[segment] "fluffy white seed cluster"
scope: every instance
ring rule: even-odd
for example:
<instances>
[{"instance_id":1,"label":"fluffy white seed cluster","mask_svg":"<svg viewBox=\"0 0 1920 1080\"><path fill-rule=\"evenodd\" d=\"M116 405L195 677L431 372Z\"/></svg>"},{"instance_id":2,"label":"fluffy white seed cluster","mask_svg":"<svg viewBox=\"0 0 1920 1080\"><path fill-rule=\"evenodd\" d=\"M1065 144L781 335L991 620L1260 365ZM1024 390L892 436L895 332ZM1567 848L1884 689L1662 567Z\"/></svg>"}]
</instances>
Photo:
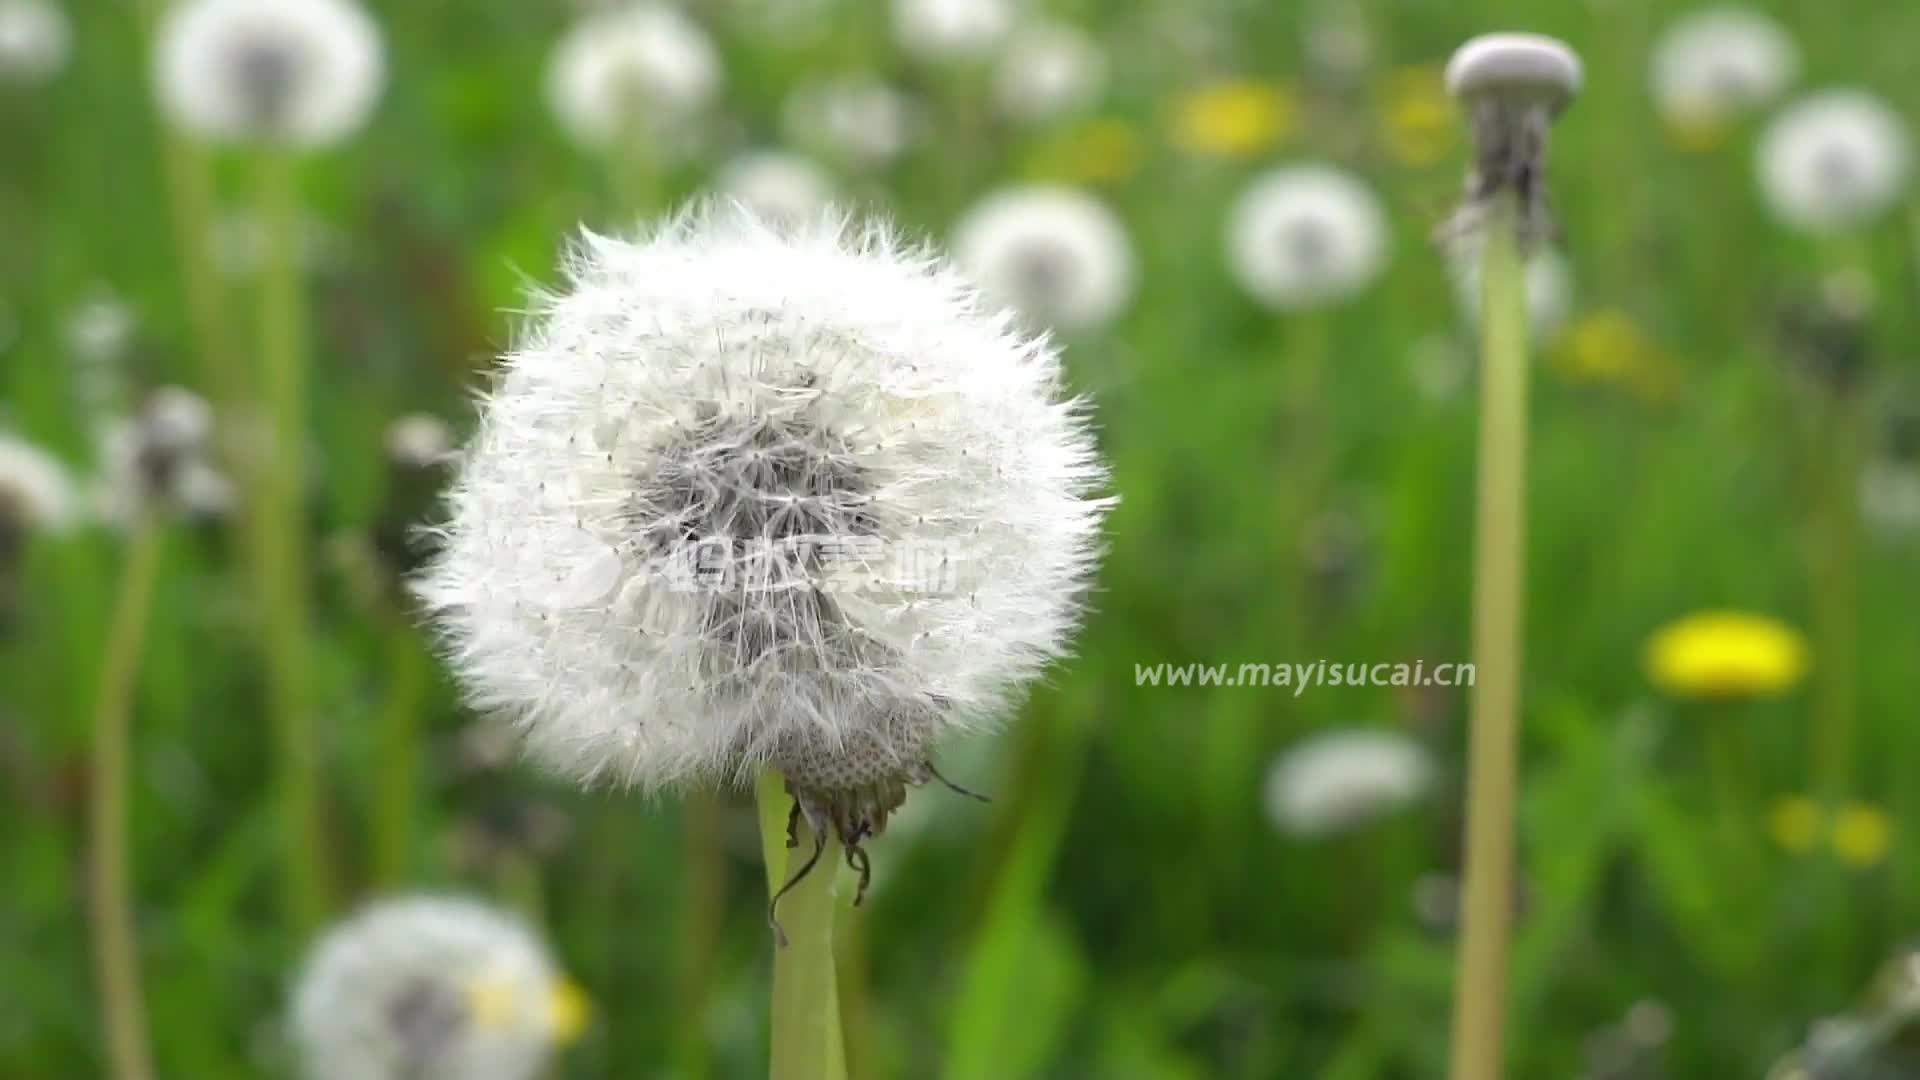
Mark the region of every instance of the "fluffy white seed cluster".
<instances>
[{"instance_id":1,"label":"fluffy white seed cluster","mask_svg":"<svg viewBox=\"0 0 1920 1080\"><path fill-rule=\"evenodd\" d=\"M1395 731L1355 728L1314 735L1294 745L1271 766L1266 783L1266 807L1272 824L1288 833L1310 837L1336 833L1369 823L1423 797L1431 786L1434 769L1429 755L1419 743Z\"/></svg>"},{"instance_id":2,"label":"fluffy white seed cluster","mask_svg":"<svg viewBox=\"0 0 1920 1080\"><path fill-rule=\"evenodd\" d=\"M168 116L182 129L208 139L233 142L255 141L313 148L337 142L361 128L371 114L385 83L385 60L379 29L369 14L353 0L185 0L169 9L158 32L154 68L157 92Z\"/></svg>"},{"instance_id":3,"label":"fluffy white seed cluster","mask_svg":"<svg viewBox=\"0 0 1920 1080\"><path fill-rule=\"evenodd\" d=\"M576 249L566 290L545 298L524 342L506 357L454 486L442 554L418 586L476 703L517 716L532 754L570 776L651 787L735 782L761 763L775 762L797 788L844 791L912 779L942 734L992 725L1017 690L1062 652L1079 615L1106 502L1092 494L1105 478L1080 403L1060 399L1061 365L1053 346L1018 332L1010 315L983 305L959 274L927 251L905 247L885 228L824 220L780 230L736 208L709 208L678 218L638 242L587 235Z\"/></svg>"},{"instance_id":4,"label":"fluffy white seed cluster","mask_svg":"<svg viewBox=\"0 0 1920 1080\"><path fill-rule=\"evenodd\" d=\"M800 154L777 150L760 150L744 154L727 163L720 171L715 186L718 193L743 205L764 220L795 226L825 214L835 198L836 185L832 176L818 163Z\"/></svg>"},{"instance_id":5,"label":"fluffy white seed cluster","mask_svg":"<svg viewBox=\"0 0 1920 1080\"><path fill-rule=\"evenodd\" d=\"M1017 309L1035 326L1070 332L1091 330L1109 322L1121 312L1133 295L1136 274L1134 253L1124 225L1105 203L1084 191L1054 186L1034 186L1010 189L989 195L958 223L952 240L956 261L991 300Z\"/></svg>"},{"instance_id":6,"label":"fluffy white seed cluster","mask_svg":"<svg viewBox=\"0 0 1920 1080\"><path fill-rule=\"evenodd\" d=\"M378 902L327 933L308 955L293 995L290 1026L304 1080L532 1080L541 1073L555 1043L579 1023L580 1006L534 933L510 915L475 901L453 898L411 897Z\"/></svg>"},{"instance_id":7,"label":"fluffy white seed cluster","mask_svg":"<svg viewBox=\"0 0 1920 1080\"><path fill-rule=\"evenodd\" d=\"M919 137L922 126L922 110L917 102L900 90L868 76L855 74L827 78L798 86L783 104L782 124L789 140L837 162L859 169L882 169L896 161Z\"/></svg>"},{"instance_id":8,"label":"fluffy white seed cluster","mask_svg":"<svg viewBox=\"0 0 1920 1080\"><path fill-rule=\"evenodd\" d=\"M64 12L47 0L0 0L0 83L40 84L57 75L64 68L71 46L71 29Z\"/></svg>"},{"instance_id":9,"label":"fluffy white seed cluster","mask_svg":"<svg viewBox=\"0 0 1920 1080\"><path fill-rule=\"evenodd\" d=\"M61 531L76 521L79 503L68 471L57 458L32 442L0 432L0 534L15 529Z\"/></svg>"},{"instance_id":10,"label":"fluffy white seed cluster","mask_svg":"<svg viewBox=\"0 0 1920 1080\"><path fill-rule=\"evenodd\" d=\"M990 54L1002 44L1014 29L1019 19L1019 0L893 0L893 26L896 42L905 53L933 62L949 62L977 60Z\"/></svg>"},{"instance_id":11,"label":"fluffy white seed cluster","mask_svg":"<svg viewBox=\"0 0 1920 1080\"><path fill-rule=\"evenodd\" d=\"M1777 218L1791 226L1819 233L1856 227L1888 211L1903 197L1909 182L1912 163L1911 139L1903 119L1878 97L1859 90L1839 89L1819 92L1796 101L1772 122L1759 144L1757 166L1762 192Z\"/></svg>"},{"instance_id":12,"label":"fluffy white seed cluster","mask_svg":"<svg viewBox=\"0 0 1920 1080\"><path fill-rule=\"evenodd\" d=\"M199 518L219 517L231 508L235 495L230 479L213 464L214 417L210 404L197 394L179 387L163 387L151 393L133 415L108 420L99 431L99 476L93 496L97 515L105 521L126 526L143 512L172 511Z\"/></svg>"},{"instance_id":13,"label":"fluffy white seed cluster","mask_svg":"<svg viewBox=\"0 0 1920 1080\"><path fill-rule=\"evenodd\" d=\"M567 133L583 146L602 150L628 139L643 139L661 146L685 136L689 125L719 94L724 77L720 58L706 31L678 9L655 3L636 3L597 12L580 20L560 41L550 61L547 78L547 100Z\"/></svg>"},{"instance_id":14,"label":"fluffy white seed cluster","mask_svg":"<svg viewBox=\"0 0 1920 1080\"><path fill-rule=\"evenodd\" d=\"M1718 119L1767 105L1786 91L1799 73L1800 52L1791 35L1773 18L1745 7L1704 9L1684 16L1664 32L1655 46L1650 69L1651 92L1660 111L1671 121L1692 122Z\"/></svg>"},{"instance_id":15,"label":"fluffy white seed cluster","mask_svg":"<svg viewBox=\"0 0 1920 1080\"><path fill-rule=\"evenodd\" d=\"M1108 73L1107 55L1085 32L1063 23L1040 23L1023 27L1007 44L994 73L994 90L1000 110L1011 119L1025 123L1037 123L1080 112L1094 105L1106 89Z\"/></svg>"},{"instance_id":16,"label":"fluffy white seed cluster","mask_svg":"<svg viewBox=\"0 0 1920 1080\"><path fill-rule=\"evenodd\" d=\"M1376 194L1364 181L1332 166L1311 164L1281 167L1258 177L1242 195L1231 211L1226 240L1229 262L1242 285L1257 301L1276 309L1299 309L1320 306L1354 295L1369 286L1384 268L1389 244L1386 218Z\"/></svg>"}]
</instances>

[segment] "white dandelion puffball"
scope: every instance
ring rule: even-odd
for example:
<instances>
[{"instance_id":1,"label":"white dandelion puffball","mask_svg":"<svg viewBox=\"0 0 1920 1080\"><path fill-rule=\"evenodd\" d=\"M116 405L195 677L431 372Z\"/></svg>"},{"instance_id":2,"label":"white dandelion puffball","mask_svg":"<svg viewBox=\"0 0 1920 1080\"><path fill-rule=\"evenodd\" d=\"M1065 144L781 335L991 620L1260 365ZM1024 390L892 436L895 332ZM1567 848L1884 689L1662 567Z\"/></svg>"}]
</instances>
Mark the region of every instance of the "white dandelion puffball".
<instances>
[{"instance_id":1,"label":"white dandelion puffball","mask_svg":"<svg viewBox=\"0 0 1920 1080\"><path fill-rule=\"evenodd\" d=\"M1286 751L1271 767L1266 782L1266 807L1271 821L1285 832L1303 836L1327 835L1367 824L1423 797L1433 782L1433 766L1427 751L1411 738L1389 730L1354 728L1309 736Z\"/></svg>"},{"instance_id":2,"label":"white dandelion puffball","mask_svg":"<svg viewBox=\"0 0 1920 1080\"><path fill-rule=\"evenodd\" d=\"M1091 494L1105 479L1079 402L1060 400L1061 361L1050 343L1018 334L1009 316L982 305L958 273L926 251L903 247L882 226L845 227L827 218L788 232L723 206L680 217L638 243L586 235L573 258L568 289L547 299L524 344L506 357L452 490L442 552L418 586L476 703L517 717L533 756L586 783L601 779L648 788L738 782L762 763L779 766L797 793L884 789L901 799L941 734L991 725L1019 688L1062 652L1077 621L1107 502Z\"/></svg>"},{"instance_id":3,"label":"white dandelion puffball","mask_svg":"<svg viewBox=\"0 0 1920 1080\"><path fill-rule=\"evenodd\" d=\"M579 21L559 43L550 62L547 79L548 101L565 130L582 145L603 149L635 135L655 140L676 136L719 95L723 76L720 58L707 32L680 10L657 3L636 3L588 15Z\"/></svg>"},{"instance_id":4,"label":"white dandelion puffball","mask_svg":"<svg viewBox=\"0 0 1920 1080\"><path fill-rule=\"evenodd\" d=\"M177 510L198 518L217 517L231 508L234 496L232 484L210 461L215 420L209 403L195 392L176 387L162 387L148 396L134 415L107 420L98 433L100 474L92 497L98 518L117 525L129 525L141 512L153 509Z\"/></svg>"},{"instance_id":5,"label":"white dandelion puffball","mask_svg":"<svg viewBox=\"0 0 1920 1080\"><path fill-rule=\"evenodd\" d=\"M158 31L154 67L158 95L168 116L183 130L217 141L263 141L310 148L336 143L364 126L385 83L385 59L379 29L370 15L354 0L183 0L169 8Z\"/></svg>"},{"instance_id":6,"label":"white dandelion puffball","mask_svg":"<svg viewBox=\"0 0 1920 1080\"><path fill-rule=\"evenodd\" d=\"M1010 189L987 196L960 221L953 236L954 259L991 300L1017 309L1038 327L1074 331L1091 329L1111 321L1131 299L1135 283L1135 260L1128 234L1118 217L1100 199L1069 187L1037 186Z\"/></svg>"},{"instance_id":7,"label":"white dandelion puffball","mask_svg":"<svg viewBox=\"0 0 1920 1080\"><path fill-rule=\"evenodd\" d=\"M1086 33L1068 25L1051 23L1025 27L1009 41L995 71L994 91L1002 113L1017 121L1035 123L1082 111L1096 103L1105 90L1108 73L1106 54Z\"/></svg>"},{"instance_id":8,"label":"white dandelion puffball","mask_svg":"<svg viewBox=\"0 0 1920 1080\"><path fill-rule=\"evenodd\" d=\"M1522 270L1531 337L1536 342L1546 342L1555 337L1571 315L1574 302L1574 281L1572 267L1565 255L1556 250L1542 247L1528 254ZM1462 318L1477 331L1482 318L1481 263L1477 241L1465 240L1455 246L1449 265Z\"/></svg>"},{"instance_id":9,"label":"white dandelion puffball","mask_svg":"<svg viewBox=\"0 0 1920 1080\"><path fill-rule=\"evenodd\" d=\"M0 0L0 82L42 83L57 75L65 65L71 45L71 30L64 12L47 0Z\"/></svg>"},{"instance_id":10,"label":"white dandelion puffball","mask_svg":"<svg viewBox=\"0 0 1920 1080\"><path fill-rule=\"evenodd\" d=\"M1377 197L1367 184L1344 171L1325 165L1298 165L1278 168L1257 178L1238 200L1231 213L1226 241L1230 263L1244 288L1259 302L1276 309L1298 309L1318 306L1354 295L1372 283L1384 267L1388 248L1387 220Z\"/></svg>"},{"instance_id":11,"label":"white dandelion puffball","mask_svg":"<svg viewBox=\"0 0 1920 1080\"><path fill-rule=\"evenodd\" d=\"M582 1002L556 969L540 939L517 918L473 900L432 897L409 897L376 902L328 932L308 954L293 994L290 1027L305 1080L532 1080L540 1074L555 1044L574 1035L583 1018Z\"/></svg>"},{"instance_id":12,"label":"white dandelion puffball","mask_svg":"<svg viewBox=\"0 0 1920 1080\"><path fill-rule=\"evenodd\" d=\"M1014 29L1018 19L1018 0L892 0L894 39L904 52L930 61L941 62L974 60L990 54L1000 46Z\"/></svg>"},{"instance_id":13,"label":"white dandelion puffball","mask_svg":"<svg viewBox=\"0 0 1920 1080\"><path fill-rule=\"evenodd\" d=\"M740 155L721 169L716 181L716 191L740 203L764 220L778 223L799 224L825 214L835 198L836 184L825 169L807 157L786 151L762 150Z\"/></svg>"},{"instance_id":14,"label":"white dandelion puffball","mask_svg":"<svg viewBox=\"0 0 1920 1080\"><path fill-rule=\"evenodd\" d=\"M891 86L865 76L851 74L801 86L792 93L783 106L783 125L791 141L840 162L863 168L881 168L893 163L911 146L919 133L921 110L913 99Z\"/></svg>"},{"instance_id":15,"label":"white dandelion puffball","mask_svg":"<svg viewBox=\"0 0 1920 1080\"><path fill-rule=\"evenodd\" d=\"M1663 33L1654 49L1650 73L1652 97L1663 114L1674 120L1711 119L1750 110L1770 103L1784 93L1799 73L1800 55L1794 40L1779 23L1767 15L1743 7L1710 8L1684 16Z\"/></svg>"},{"instance_id":16,"label":"white dandelion puffball","mask_svg":"<svg viewBox=\"0 0 1920 1080\"><path fill-rule=\"evenodd\" d=\"M1902 118L1878 98L1865 92L1845 89L1820 92L1796 101L1771 123L1759 146L1757 166L1761 190L1776 215L1788 225L1812 231L1831 231L1857 226L1887 211L1905 195L1911 166L1910 138Z\"/></svg>"},{"instance_id":17,"label":"white dandelion puffball","mask_svg":"<svg viewBox=\"0 0 1920 1080\"><path fill-rule=\"evenodd\" d=\"M61 532L74 522L79 501L67 470L57 458L33 443L0 431L0 535L19 527Z\"/></svg>"}]
</instances>

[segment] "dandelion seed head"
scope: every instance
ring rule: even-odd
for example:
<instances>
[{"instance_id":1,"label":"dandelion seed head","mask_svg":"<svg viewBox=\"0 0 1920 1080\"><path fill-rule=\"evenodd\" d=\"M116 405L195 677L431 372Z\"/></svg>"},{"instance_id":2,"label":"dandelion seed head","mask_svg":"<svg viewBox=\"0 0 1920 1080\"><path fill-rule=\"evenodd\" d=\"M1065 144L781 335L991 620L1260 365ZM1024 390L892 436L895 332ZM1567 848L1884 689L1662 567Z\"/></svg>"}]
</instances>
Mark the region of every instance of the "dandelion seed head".
<instances>
[{"instance_id":1,"label":"dandelion seed head","mask_svg":"<svg viewBox=\"0 0 1920 1080\"><path fill-rule=\"evenodd\" d=\"M727 164L717 177L716 190L722 194L742 204L763 220L795 227L825 214L835 198L836 184L831 175L816 162L800 154L776 150L762 150L741 155Z\"/></svg>"},{"instance_id":2,"label":"dandelion seed head","mask_svg":"<svg viewBox=\"0 0 1920 1080\"><path fill-rule=\"evenodd\" d=\"M1020 0L893 0L892 9L894 37L901 49L911 55L934 62L966 61L981 58L1002 45L1016 27L1020 12Z\"/></svg>"},{"instance_id":3,"label":"dandelion seed head","mask_svg":"<svg viewBox=\"0 0 1920 1080\"><path fill-rule=\"evenodd\" d=\"M1018 310L1038 327L1080 332L1096 328L1116 318L1131 298L1135 287L1135 257L1124 225L1102 201L1086 193L1065 187L1037 186L1009 189L989 195L957 224L953 242L956 261L990 299Z\"/></svg>"},{"instance_id":4,"label":"dandelion seed head","mask_svg":"<svg viewBox=\"0 0 1920 1080\"><path fill-rule=\"evenodd\" d=\"M884 168L897 160L918 138L922 125L922 110L916 101L891 86L867 76L855 74L833 77L800 86L788 98L783 109L783 124L790 140L831 160L862 169Z\"/></svg>"},{"instance_id":5,"label":"dandelion seed head","mask_svg":"<svg viewBox=\"0 0 1920 1080\"><path fill-rule=\"evenodd\" d=\"M71 48L71 29L63 10L47 0L0 0L0 83L38 84L50 80L64 68Z\"/></svg>"},{"instance_id":6,"label":"dandelion seed head","mask_svg":"<svg viewBox=\"0 0 1920 1080\"><path fill-rule=\"evenodd\" d=\"M75 521L79 504L69 472L59 459L32 442L0 431L0 534L19 528L62 532Z\"/></svg>"},{"instance_id":7,"label":"dandelion seed head","mask_svg":"<svg viewBox=\"0 0 1920 1080\"><path fill-rule=\"evenodd\" d=\"M1770 125L1758 146L1757 171L1762 193L1777 218L1789 226L1816 232L1831 232L1860 226L1891 209L1903 196L1909 183L1912 161L1911 139L1904 122L1883 100L1860 90L1839 89L1817 92L1791 104Z\"/></svg>"},{"instance_id":8,"label":"dandelion seed head","mask_svg":"<svg viewBox=\"0 0 1920 1080\"><path fill-rule=\"evenodd\" d=\"M1270 767L1265 788L1266 808L1273 825L1288 833L1310 837L1337 833L1367 824L1422 798L1431 787L1434 769L1429 754L1419 743L1400 733L1381 729L1350 728L1313 735L1294 744Z\"/></svg>"},{"instance_id":9,"label":"dandelion seed head","mask_svg":"<svg viewBox=\"0 0 1920 1080\"><path fill-rule=\"evenodd\" d=\"M1685 123L1712 120L1765 106L1785 92L1800 72L1799 46L1779 23L1763 13L1742 7L1719 7L1689 13L1666 30L1656 44L1650 69L1651 91L1660 111L1670 120Z\"/></svg>"},{"instance_id":10,"label":"dandelion seed head","mask_svg":"<svg viewBox=\"0 0 1920 1080\"><path fill-rule=\"evenodd\" d=\"M637 242L585 235L572 257L567 287L544 300L523 342L507 356L453 488L442 553L417 585L476 704L515 716L532 755L572 778L658 788L735 782L770 761L797 783L891 782L919 766L940 735L992 725L1020 688L1063 652L1079 613L1106 503L1093 492L1104 480L1080 404L1060 399L1060 359L1051 344L1022 335L939 258L902 244L886 228L825 219L784 231L732 206L686 213Z\"/></svg>"},{"instance_id":11,"label":"dandelion seed head","mask_svg":"<svg viewBox=\"0 0 1920 1080\"><path fill-rule=\"evenodd\" d=\"M997 64L994 79L995 97L1003 114L1023 123L1039 123L1082 111L1096 103L1105 90L1109 71L1105 52L1085 32L1066 24L1048 23L1025 27L1011 38Z\"/></svg>"},{"instance_id":12,"label":"dandelion seed head","mask_svg":"<svg viewBox=\"0 0 1920 1080\"><path fill-rule=\"evenodd\" d=\"M235 501L232 485L212 461L214 420L212 408L201 396L180 387L163 387L151 392L132 415L108 419L98 433L99 474L93 497L96 513L105 521L126 526L143 512L166 509L201 518L223 515Z\"/></svg>"},{"instance_id":13,"label":"dandelion seed head","mask_svg":"<svg viewBox=\"0 0 1920 1080\"><path fill-rule=\"evenodd\" d=\"M385 84L385 58L379 30L371 16L353 0L186 0L169 8L158 31L154 68L157 92L167 114L181 129L215 141L277 143L310 149L335 143L362 128L371 113Z\"/></svg>"},{"instance_id":14,"label":"dandelion seed head","mask_svg":"<svg viewBox=\"0 0 1920 1080\"><path fill-rule=\"evenodd\" d=\"M1388 247L1387 219L1375 194L1367 184L1344 171L1325 165L1296 165L1275 169L1256 179L1231 210L1226 241L1230 264L1246 291L1263 304L1278 310L1317 307L1357 294L1373 282L1385 266Z\"/></svg>"},{"instance_id":15,"label":"dandelion seed head","mask_svg":"<svg viewBox=\"0 0 1920 1080\"><path fill-rule=\"evenodd\" d=\"M541 940L516 918L472 900L434 897L410 897L376 902L327 933L308 955L292 997L290 1025L305 1080L531 1080L540 1074L555 1044L572 1035L582 1019L577 995L558 974Z\"/></svg>"},{"instance_id":16,"label":"dandelion seed head","mask_svg":"<svg viewBox=\"0 0 1920 1080\"><path fill-rule=\"evenodd\" d=\"M688 126L720 93L724 76L719 55L705 30L680 10L658 3L634 3L591 14L580 20L559 43L550 62L547 79L548 101L565 130L581 145L603 150L625 139L643 138L660 147L686 135Z\"/></svg>"}]
</instances>

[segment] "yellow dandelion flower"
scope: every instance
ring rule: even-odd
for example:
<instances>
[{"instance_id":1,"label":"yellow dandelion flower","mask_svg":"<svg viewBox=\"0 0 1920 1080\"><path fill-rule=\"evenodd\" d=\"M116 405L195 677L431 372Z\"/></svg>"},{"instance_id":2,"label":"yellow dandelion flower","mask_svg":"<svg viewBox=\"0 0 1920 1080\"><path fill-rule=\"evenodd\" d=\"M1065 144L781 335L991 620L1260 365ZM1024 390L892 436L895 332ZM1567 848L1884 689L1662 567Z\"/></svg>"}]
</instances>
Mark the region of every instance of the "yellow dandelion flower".
<instances>
[{"instance_id":1,"label":"yellow dandelion flower","mask_svg":"<svg viewBox=\"0 0 1920 1080\"><path fill-rule=\"evenodd\" d=\"M1297 96L1289 87L1269 82L1253 80L1230 80L1214 83L1187 94L1175 104L1171 136L1177 147L1198 157L1243 158L1274 148L1295 132L1300 118Z\"/></svg>"},{"instance_id":2,"label":"yellow dandelion flower","mask_svg":"<svg viewBox=\"0 0 1920 1080\"><path fill-rule=\"evenodd\" d=\"M1787 692L1801 680L1808 666L1806 645L1800 633L1785 623L1767 616L1737 611L1709 611L1688 615L1661 628L1649 642L1645 660L1651 681L1673 696L1692 698L1729 698L1769 696Z\"/></svg>"},{"instance_id":3,"label":"yellow dandelion flower","mask_svg":"<svg viewBox=\"0 0 1920 1080\"><path fill-rule=\"evenodd\" d=\"M1861 803L1851 803L1842 807L1834 816L1831 839L1834 855L1840 862L1857 869L1867 869L1881 864L1890 852L1892 837L1892 824L1888 815L1878 807Z\"/></svg>"},{"instance_id":4,"label":"yellow dandelion flower","mask_svg":"<svg viewBox=\"0 0 1920 1080\"><path fill-rule=\"evenodd\" d=\"M1136 127L1123 120L1105 118L1091 121L1068 130L1040 145L1026 160L1025 173L1033 179L1088 186L1109 186L1124 183L1137 173L1145 157L1143 141Z\"/></svg>"},{"instance_id":5,"label":"yellow dandelion flower","mask_svg":"<svg viewBox=\"0 0 1920 1080\"><path fill-rule=\"evenodd\" d=\"M1721 110L1701 109L1672 113L1665 118L1665 131L1669 141L1680 152L1692 154L1705 154L1714 152L1726 146L1736 133L1734 117Z\"/></svg>"},{"instance_id":6,"label":"yellow dandelion flower","mask_svg":"<svg viewBox=\"0 0 1920 1080\"><path fill-rule=\"evenodd\" d=\"M1773 840L1781 849L1795 855L1808 855L1820 845L1826 830L1826 816L1822 807L1814 800L1804 795L1795 795L1780 800L1772 807L1769 817L1769 831Z\"/></svg>"},{"instance_id":7,"label":"yellow dandelion flower","mask_svg":"<svg viewBox=\"0 0 1920 1080\"><path fill-rule=\"evenodd\" d=\"M1388 154L1402 165L1419 168L1432 166L1444 160L1453 149L1460 123L1455 104L1446 91L1442 69L1431 66L1417 66L1396 71L1389 80L1381 115L1382 134Z\"/></svg>"},{"instance_id":8,"label":"yellow dandelion flower","mask_svg":"<svg viewBox=\"0 0 1920 1080\"><path fill-rule=\"evenodd\" d=\"M1648 339L1635 320L1624 312L1609 309L1585 315L1575 322L1561 336L1550 360L1554 369L1571 383L1616 386L1652 403L1669 402L1678 391L1679 379L1674 363Z\"/></svg>"},{"instance_id":9,"label":"yellow dandelion flower","mask_svg":"<svg viewBox=\"0 0 1920 1080\"><path fill-rule=\"evenodd\" d=\"M548 1019L556 1041L564 1045L575 1041L586 1031L591 1015L591 1004L585 992L579 985L568 979L560 979L551 988Z\"/></svg>"}]
</instances>

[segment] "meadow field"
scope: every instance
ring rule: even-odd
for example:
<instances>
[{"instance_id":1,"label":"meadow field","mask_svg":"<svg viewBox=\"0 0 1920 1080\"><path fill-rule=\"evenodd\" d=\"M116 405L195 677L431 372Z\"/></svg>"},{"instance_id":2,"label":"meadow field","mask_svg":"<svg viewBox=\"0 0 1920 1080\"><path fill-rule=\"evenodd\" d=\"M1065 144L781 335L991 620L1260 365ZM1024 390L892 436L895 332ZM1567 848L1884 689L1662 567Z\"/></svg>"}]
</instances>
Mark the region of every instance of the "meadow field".
<instances>
[{"instance_id":1,"label":"meadow field","mask_svg":"<svg viewBox=\"0 0 1920 1080\"><path fill-rule=\"evenodd\" d=\"M1474 644L1482 278L1458 211L1476 143L1442 73L1460 43L1489 30L1550 33L1580 54L1585 80L1546 143L1543 217L1527 259L1529 430L1500 451L1526 475L1519 757L1505 1075L1526 1080L1891 1080L1920 1077L1920 204L1907 180L1920 107L1920 5L1876 0L1773 0L1722 10L1678 0L682 0L670 8L577 0L0 0L0 1076L13 1080L728 1078L767 1075L780 788L673 782L636 757L543 769L507 723L589 708L561 662L540 708L500 708L446 566L423 594L408 587L463 524L433 533L504 353L565 352L550 295L598 289L584 232L645 242L688 205L691 255L633 256L633 293L670 294L676 275L760 289L758 255L706 270L697 238L744 204L778 231L843 212L955 253L1009 333L1049 334L1107 472L1080 506L1099 529L1092 579L1061 584L1086 613L992 731L938 742L939 782L920 783L866 850L873 883L857 909L844 863L830 921L842 1062L785 1076L974 1080L1415 1079L1448 1076L1461 897ZM328 1005L300 988L328 926L409 893L471 898L516 918L556 996L522 1032L477 989L353 1037L430 1041L416 1067L329 1064ZM166 51L186 8L348 7L375 34L242 56L218 34ZM551 574L555 606L600 603L593 562ZM1285 214L1275 178L1305 179L1284 252L1258 231ZM1059 450L984 444L1000 476ZM528 467L542 498L576 480ZM472 1037L468 1065L428 1060ZM497 552L553 566L559 549Z\"/></svg>"}]
</instances>

